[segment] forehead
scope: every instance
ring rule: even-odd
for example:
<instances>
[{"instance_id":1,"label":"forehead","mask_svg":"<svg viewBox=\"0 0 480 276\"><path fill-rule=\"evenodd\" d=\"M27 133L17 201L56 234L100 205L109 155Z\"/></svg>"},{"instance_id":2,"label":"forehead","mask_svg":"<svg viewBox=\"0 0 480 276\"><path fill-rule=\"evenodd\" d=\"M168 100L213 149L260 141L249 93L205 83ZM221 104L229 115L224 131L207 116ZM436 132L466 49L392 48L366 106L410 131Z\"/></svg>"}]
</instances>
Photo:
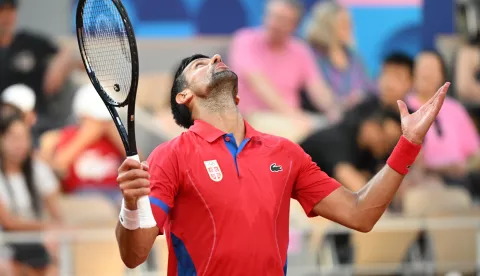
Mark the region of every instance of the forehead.
<instances>
[{"instance_id":1,"label":"forehead","mask_svg":"<svg viewBox=\"0 0 480 276\"><path fill-rule=\"evenodd\" d=\"M192 61L187 65L183 71L184 74L190 71L192 71L192 69L194 69L196 64L204 62L209 62L210 60L210 58L199 58Z\"/></svg>"},{"instance_id":2,"label":"forehead","mask_svg":"<svg viewBox=\"0 0 480 276\"><path fill-rule=\"evenodd\" d=\"M440 63L439 57L434 54L430 53L423 53L425 54L420 54L417 58L415 63L417 68L420 67L433 66L437 68L441 65L441 61Z\"/></svg>"}]
</instances>

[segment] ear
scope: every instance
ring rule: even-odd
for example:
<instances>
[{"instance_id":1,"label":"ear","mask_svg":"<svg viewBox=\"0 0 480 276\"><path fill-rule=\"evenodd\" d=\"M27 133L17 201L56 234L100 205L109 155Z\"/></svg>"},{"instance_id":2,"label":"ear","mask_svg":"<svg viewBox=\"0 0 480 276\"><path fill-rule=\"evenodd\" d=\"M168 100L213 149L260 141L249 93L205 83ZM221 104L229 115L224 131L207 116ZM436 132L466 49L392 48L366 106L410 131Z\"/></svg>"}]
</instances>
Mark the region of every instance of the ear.
<instances>
[{"instance_id":1,"label":"ear","mask_svg":"<svg viewBox=\"0 0 480 276\"><path fill-rule=\"evenodd\" d=\"M235 104L238 105L239 105L240 99L240 98L237 94L235 97Z\"/></svg>"},{"instance_id":2,"label":"ear","mask_svg":"<svg viewBox=\"0 0 480 276\"><path fill-rule=\"evenodd\" d=\"M187 104L191 101L193 97L193 93L188 89L186 89L176 95L176 102L179 104L183 104L183 105Z\"/></svg>"}]
</instances>

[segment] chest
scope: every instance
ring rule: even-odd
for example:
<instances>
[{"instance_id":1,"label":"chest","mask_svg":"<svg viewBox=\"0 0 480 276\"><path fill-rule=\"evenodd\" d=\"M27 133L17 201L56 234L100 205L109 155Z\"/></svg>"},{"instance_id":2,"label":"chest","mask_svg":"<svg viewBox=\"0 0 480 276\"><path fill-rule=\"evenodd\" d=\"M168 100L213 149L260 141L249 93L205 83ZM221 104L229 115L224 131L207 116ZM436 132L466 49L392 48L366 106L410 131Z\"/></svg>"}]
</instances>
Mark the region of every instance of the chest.
<instances>
[{"instance_id":1,"label":"chest","mask_svg":"<svg viewBox=\"0 0 480 276\"><path fill-rule=\"evenodd\" d=\"M289 154L279 151L274 148L266 148L256 145L255 141L251 141L234 153L226 144L222 142L206 146L194 154L188 154L189 158L188 165L185 169L185 176L181 191L183 198L196 197L200 194L204 201L214 210L223 210L229 213L237 209L274 214L280 203L290 197L295 177L295 166L294 161Z\"/></svg>"},{"instance_id":2,"label":"chest","mask_svg":"<svg viewBox=\"0 0 480 276\"><path fill-rule=\"evenodd\" d=\"M303 84L305 77L303 66L304 64L299 56L295 51L286 49L282 51L273 52L269 51L262 51L260 48L257 53L257 59L263 72L280 92L286 93L292 91L297 91Z\"/></svg>"}]
</instances>

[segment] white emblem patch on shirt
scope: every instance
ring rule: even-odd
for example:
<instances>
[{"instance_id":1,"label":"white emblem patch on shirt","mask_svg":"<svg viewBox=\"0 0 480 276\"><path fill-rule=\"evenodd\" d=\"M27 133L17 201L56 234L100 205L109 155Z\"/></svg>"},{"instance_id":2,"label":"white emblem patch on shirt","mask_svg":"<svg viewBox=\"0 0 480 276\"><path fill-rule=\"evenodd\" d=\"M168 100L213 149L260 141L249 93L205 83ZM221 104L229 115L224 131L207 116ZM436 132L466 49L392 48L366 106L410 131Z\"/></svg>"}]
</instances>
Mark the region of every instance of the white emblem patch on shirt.
<instances>
[{"instance_id":1,"label":"white emblem patch on shirt","mask_svg":"<svg viewBox=\"0 0 480 276\"><path fill-rule=\"evenodd\" d=\"M210 177L213 181L218 182L222 180L223 178L223 174L221 170L217 161L218 160L211 160L207 161L204 161L205 166Z\"/></svg>"}]
</instances>

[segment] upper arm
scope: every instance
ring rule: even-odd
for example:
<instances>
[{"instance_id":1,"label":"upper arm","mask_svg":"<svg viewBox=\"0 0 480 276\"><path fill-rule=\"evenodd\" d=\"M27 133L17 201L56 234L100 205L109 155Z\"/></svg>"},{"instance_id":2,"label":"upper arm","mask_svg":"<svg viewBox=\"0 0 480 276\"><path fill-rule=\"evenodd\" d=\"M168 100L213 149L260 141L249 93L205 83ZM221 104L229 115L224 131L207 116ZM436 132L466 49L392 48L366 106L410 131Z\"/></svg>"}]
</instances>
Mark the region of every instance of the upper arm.
<instances>
[{"instance_id":1,"label":"upper arm","mask_svg":"<svg viewBox=\"0 0 480 276\"><path fill-rule=\"evenodd\" d=\"M150 182L150 186L151 192L149 196L153 214L160 232L163 233L163 227L169 212L174 206L175 198L179 190L180 183L178 158L175 150L167 144L168 145L162 145L153 151L147 161L149 166Z\"/></svg>"},{"instance_id":2,"label":"upper arm","mask_svg":"<svg viewBox=\"0 0 480 276\"><path fill-rule=\"evenodd\" d=\"M60 132L57 130L53 130L45 133L41 135L40 140L40 157L48 162L52 159L54 152L60 138Z\"/></svg>"},{"instance_id":3,"label":"upper arm","mask_svg":"<svg viewBox=\"0 0 480 276\"><path fill-rule=\"evenodd\" d=\"M34 178L36 187L42 197L42 198L46 198L57 193L59 190L59 183L55 175L49 166L43 162L39 160L33 160L34 164Z\"/></svg>"},{"instance_id":4,"label":"upper arm","mask_svg":"<svg viewBox=\"0 0 480 276\"><path fill-rule=\"evenodd\" d=\"M327 196L321 201L316 204L313 208L312 212L316 215L318 215L347 227L355 229L353 223L356 221L352 219L353 210L355 209L358 199L357 194L351 191L344 187L340 187Z\"/></svg>"},{"instance_id":5,"label":"upper arm","mask_svg":"<svg viewBox=\"0 0 480 276\"><path fill-rule=\"evenodd\" d=\"M315 216L316 212L312 212L314 206L340 187L341 185L334 179L330 177L324 172L311 160L310 156L299 147L295 150L298 152L297 158L299 159L300 165L299 169L292 193L292 198L297 199L308 216Z\"/></svg>"}]
</instances>

